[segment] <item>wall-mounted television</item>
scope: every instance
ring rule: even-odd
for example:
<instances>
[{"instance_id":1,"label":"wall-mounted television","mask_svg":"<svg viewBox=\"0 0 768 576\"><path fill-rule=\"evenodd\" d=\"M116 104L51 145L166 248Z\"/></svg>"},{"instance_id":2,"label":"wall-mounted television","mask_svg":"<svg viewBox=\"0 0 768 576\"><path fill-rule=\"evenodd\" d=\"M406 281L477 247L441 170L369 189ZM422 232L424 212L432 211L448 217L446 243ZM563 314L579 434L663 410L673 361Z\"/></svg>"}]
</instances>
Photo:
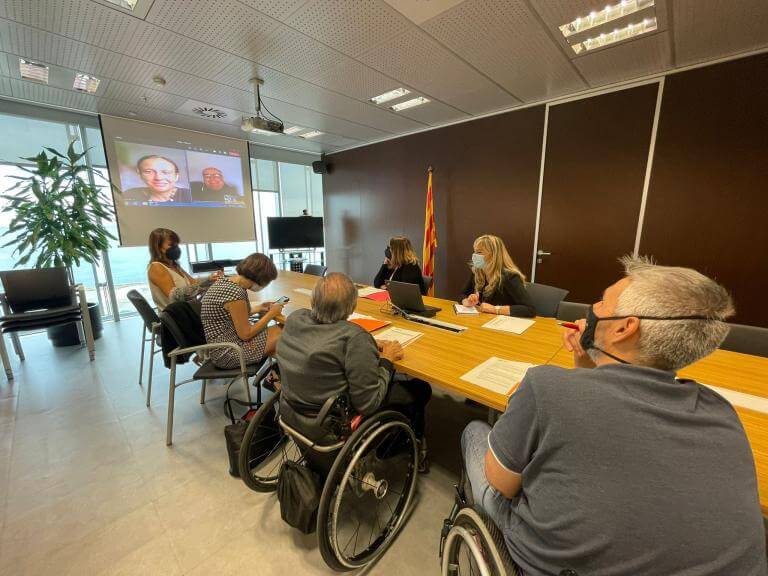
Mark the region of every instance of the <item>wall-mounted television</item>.
<instances>
[{"instance_id":1,"label":"wall-mounted television","mask_svg":"<svg viewBox=\"0 0 768 576\"><path fill-rule=\"evenodd\" d=\"M322 248L324 246L323 217L300 216L298 217L271 217L267 218L269 245L270 249Z\"/></svg>"}]
</instances>

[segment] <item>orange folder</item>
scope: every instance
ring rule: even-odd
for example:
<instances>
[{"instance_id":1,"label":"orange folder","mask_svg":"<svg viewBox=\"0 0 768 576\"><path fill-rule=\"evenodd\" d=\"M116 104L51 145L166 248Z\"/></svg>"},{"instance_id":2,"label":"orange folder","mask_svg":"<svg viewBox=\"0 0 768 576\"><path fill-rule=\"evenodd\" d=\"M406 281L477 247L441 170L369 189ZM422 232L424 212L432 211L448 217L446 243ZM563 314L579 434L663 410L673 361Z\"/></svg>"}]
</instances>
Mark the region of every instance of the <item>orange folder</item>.
<instances>
[{"instance_id":1,"label":"orange folder","mask_svg":"<svg viewBox=\"0 0 768 576\"><path fill-rule=\"evenodd\" d=\"M379 320L374 318L356 318L354 319L348 320L360 326L368 332L371 333L382 328L387 326L391 324L391 322L383 320Z\"/></svg>"}]
</instances>

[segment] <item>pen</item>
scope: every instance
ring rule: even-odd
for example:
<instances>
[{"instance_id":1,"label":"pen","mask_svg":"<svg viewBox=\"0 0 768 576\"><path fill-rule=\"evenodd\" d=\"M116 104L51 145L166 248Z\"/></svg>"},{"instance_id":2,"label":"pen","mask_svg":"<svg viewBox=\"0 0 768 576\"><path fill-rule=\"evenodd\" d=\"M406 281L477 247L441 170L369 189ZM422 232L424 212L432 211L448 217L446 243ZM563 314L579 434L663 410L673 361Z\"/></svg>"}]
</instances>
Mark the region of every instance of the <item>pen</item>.
<instances>
[{"instance_id":1,"label":"pen","mask_svg":"<svg viewBox=\"0 0 768 576\"><path fill-rule=\"evenodd\" d=\"M579 330L579 326L577 324L568 322L560 322L559 325L566 328L573 330Z\"/></svg>"}]
</instances>

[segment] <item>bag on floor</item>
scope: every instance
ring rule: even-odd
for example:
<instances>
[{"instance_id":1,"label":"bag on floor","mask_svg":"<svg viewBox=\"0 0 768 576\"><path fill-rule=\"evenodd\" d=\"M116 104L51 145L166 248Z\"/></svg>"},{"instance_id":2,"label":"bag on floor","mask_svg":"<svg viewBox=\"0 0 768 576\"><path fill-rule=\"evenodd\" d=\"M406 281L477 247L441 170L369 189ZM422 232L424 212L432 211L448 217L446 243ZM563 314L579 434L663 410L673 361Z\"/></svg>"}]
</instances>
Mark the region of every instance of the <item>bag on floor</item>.
<instances>
[{"instance_id":1,"label":"bag on floor","mask_svg":"<svg viewBox=\"0 0 768 576\"><path fill-rule=\"evenodd\" d=\"M306 534L311 534L316 530L317 515L322 489L319 475L305 466L292 461L286 461L282 466L278 478L277 491L282 519L291 526Z\"/></svg>"},{"instance_id":2,"label":"bag on floor","mask_svg":"<svg viewBox=\"0 0 768 576\"><path fill-rule=\"evenodd\" d=\"M229 474L234 477L239 477L239 454L242 442L249 423L251 419L255 414L257 406L255 403L250 403L229 397L229 388L227 388L226 397L224 404L225 411L232 424L226 426L224 431L225 437L226 447L229 459ZM238 418L234 415L232 404L236 404L247 408L246 412Z\"/></svg>"}]
</instances>

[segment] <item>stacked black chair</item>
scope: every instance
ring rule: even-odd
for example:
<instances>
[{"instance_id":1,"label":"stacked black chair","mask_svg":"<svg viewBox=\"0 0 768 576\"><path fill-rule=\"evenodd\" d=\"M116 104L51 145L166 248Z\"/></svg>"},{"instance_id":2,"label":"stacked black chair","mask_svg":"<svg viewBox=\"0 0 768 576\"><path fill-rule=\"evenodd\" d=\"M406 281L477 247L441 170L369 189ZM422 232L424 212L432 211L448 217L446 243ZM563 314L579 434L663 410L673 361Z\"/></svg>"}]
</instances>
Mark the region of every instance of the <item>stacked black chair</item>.
<instances>
[{"instance_id":1,"label":"stacked black chair","mask_svg":"<svg viewBox=\"0 0 768 576\"><path fill-rule=\"evenodd\" d=\"M161 326L160 319L152 306L147 301L139 291L135 290L130 290L127 294L127 298L135 307L143 322L143 328L141 340L141 347L139 385L142 385L145 352L146 344L150 342L149 365L148 371L149 375L147 390L146 406L150 405L151 392L153 375L154 359L154 355L161 351L160 344L160 332Z\"/></svg>"},{"instance_id":2,"label":"stacked black chair","mask_svg":"<svg viewBox=\"0 0 768 576\"><path fill-rule=\"evenodd\" d=\"M526 289L535 307L537 316L548 317L554 318L557 314L559 304L564 300L569 291L562 289L542 284L532 283L526 283Z\"/></svg>"},{"instance_id":3,"label":"stacked black chair","mask_svg":"<svg viewBox=\"0 0 768 576\"><path fill-rule=\"evenodd\" d=\"M81 325L90 360L93 361L95 356L95 345L84 286L80 284L74 286L70 284L66 268L54 268L19 270L0 272L4 291L0 296L3 315L0 321L0 354L7 377L13 380L13 374L4 341L4 334L9 333L15 350L21 361L26 359L17 333L75 323Z\"/></svg>"}]
</instances>

